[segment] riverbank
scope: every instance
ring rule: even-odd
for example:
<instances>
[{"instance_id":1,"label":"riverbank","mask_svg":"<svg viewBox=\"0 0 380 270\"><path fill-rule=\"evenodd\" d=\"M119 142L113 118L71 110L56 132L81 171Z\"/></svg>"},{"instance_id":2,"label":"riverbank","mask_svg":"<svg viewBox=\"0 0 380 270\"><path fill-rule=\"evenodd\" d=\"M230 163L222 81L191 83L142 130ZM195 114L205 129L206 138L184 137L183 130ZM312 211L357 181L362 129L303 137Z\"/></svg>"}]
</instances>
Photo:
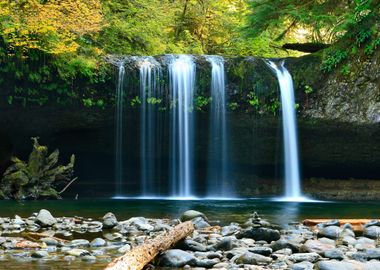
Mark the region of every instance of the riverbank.
<instances>
[{"instance_id":1,"label":"riverbank","mask_svg":"<svg viewBox=\"0 0 380 270\"><path fill-rule=\"evenodd\" d=\"M205 214L195 211L187 211L176 218L155 218L133 217L124 220L109 212L100 218L74 217L55 217L47 210L42 209L28 217L17 216L0 218L1 243L0 264L1 268L17 269L102 269L115 258L150 239L171 229L182 221L192 220L196 230L184 240L176 244L173 248L161 254L152 263L155 267L211 269L335 269L380 269L380 248L379 244L380 222L372 221L364 225L363 232L354 231L350 224L341 225L337 220L322 223L313 228L308 227L297 221L286 224L277 224L269 222L253 212L239 222L222 223L209 219Z\"/></svg>"}]
</instances>

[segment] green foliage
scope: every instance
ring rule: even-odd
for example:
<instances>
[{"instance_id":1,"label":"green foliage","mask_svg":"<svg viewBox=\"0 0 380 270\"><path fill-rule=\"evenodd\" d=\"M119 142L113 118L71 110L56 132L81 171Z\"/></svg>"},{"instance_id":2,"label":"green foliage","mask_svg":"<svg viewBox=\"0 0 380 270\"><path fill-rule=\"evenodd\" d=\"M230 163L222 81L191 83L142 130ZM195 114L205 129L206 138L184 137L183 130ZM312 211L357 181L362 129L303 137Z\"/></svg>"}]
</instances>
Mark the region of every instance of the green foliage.
<instances>
[{"instance_id":1,"label":"green foliage","mask_svg":"<svg viewBox=\"0 0 380 270\"><path fill-rule=\"evenodd\" d=\"M314 90L313 89L310 85L305 85L304 87L304 91L306 94L310 94L313 93Z\"/></svg>"},{"instance_id":2,"label":"green foliage","mask_svg":"<svg viewBox=\"0 0 380 270\"><path fill-rule=\"evenodd\" d=\"M57 149L49 155L47 146L40 146L37 138L32 138L33 144L33 149L29 157L27 162L21 160L16 157L12 157L12 165L7 168L0 182L1 197L6 198L19 200L28 199L34 199L43 198L56 199L60 198L60 192L57 191L57 187L63 184L66 184L72 180L75 160L75 156L71 155L70 162L65 166L57 165L59 157L59 152Z\"/></svg>"},{"instance_id":3,"label":"green foliage","mask_svg":"<svg viewBox=\"0 0 380 270\"><path fill-rule=\"evenodd\" d=\"M348 52L345 50L338 50L334 52L329 54L323 61L321 66L321 70L324 72L330 72L334 70L343 60L347 59L348 55Z\"/></svg>"},{"instance_id":4,"label":"green foliage","mask_svg":"<svg viewBox=\"0 0 380 270\"><path fill-rule=\"evenodd\" d=\"M205 109L212 100L210 97L206 97L198 95L197 97L196 95L195 102L195 106L198 111L204 111Z\"/></svg>"},{"instance_id":5,"label":"green foliage","mask_svg":"<svg viewBox=\"0 0 380 270\"><path fill-rule=\"evenodd\" d=\"M257 109L259 106L259 100L257 96L256 96L254 92L250 91L252 92L249 92L247 96L248 98L248 103L253 107Z\"/></svg>"},{"instance_id":6,"label":"green foliage","mask_svg":"<svg viewBox=\"0 0 380 270\"><path fill-rule=\"evenodd\" d=\"M141 101L139 97L140 96L135 96L135 97L131 99L130 104L133 108L134 107L141 105L142 102Z\"/></svg>"},{"instance_id":7,"label":"green foliage","mask_svg":"<svg viewBox=\"0 0 380 270\"><path fill-rule=\"evenodd\" d=\"M149 97L147 100L147 103L150 104L154 105L159 104L160 104L162 103L162 99L153 97Z\"/></svg>"},{"instance_id":8,"label":"green foliage","mask_svg":"<svg viewBox=\"0 0 380 270\"><path fill-rule=\"evenodd\" d=\"M232 111L234 111L238 109L239 108L239 104L236 102L232 102L228 104L228 108Z\"/></svg>"}]
</instances>

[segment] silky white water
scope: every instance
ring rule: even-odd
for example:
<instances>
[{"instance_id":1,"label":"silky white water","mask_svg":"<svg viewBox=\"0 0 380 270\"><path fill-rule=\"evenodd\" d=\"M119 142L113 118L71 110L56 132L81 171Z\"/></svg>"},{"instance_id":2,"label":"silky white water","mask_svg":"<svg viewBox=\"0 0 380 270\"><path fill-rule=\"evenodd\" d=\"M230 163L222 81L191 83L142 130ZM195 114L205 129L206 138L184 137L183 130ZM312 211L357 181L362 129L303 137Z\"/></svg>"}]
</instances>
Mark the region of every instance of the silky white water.
<instances>
[{"instance_id":1,"label":"silky white water","mask_svg":"<svg viewBox=\"0 0 380 270\"><path fill-rule=\"evenodd\" d=\"M196 67L193 58L187 55L181 55L171 58L169 65L170 89L172 113L171 114L171 152L170 161L171 192L171 196L176 197L193 197L192 187L194 186L193 180L194 136L194 117L193 113L194 107L194 92Z\"/></svg>"},{"instance_id":2,"label":"silky white water","mask_svg":"<svg viewBox=\"0 0 380 270\"><path fill-rule=\"evenodd\" d=\"M159 99L161 95L159 82L161 71L159 63L152 57L146 57L138 59L140 83L140 99L141 103L140 116L140 144L141 176L141 189L140 196L154 196L158 194L159 187L155 186L156 169L155 158L157 145L156 144L156 118L155 111L156 103Z\"/></svg>"},{"instance_id":3,"label":"silky white water","mask_svg":"<svg viewBox=\"0 0 380 270\"><path fill-rule=\"evenodd\" d=\"M124 175L123 174L123 124L124 116L123 118L124 106L124 85L125 71L124 62L120 62L118 65L118 80L116 90L116 112L115 135L115 172L116 192L116 196L122 196L123 192L122 188Z\"/></svg>"},{"instance_id":4,"label":"silky white water","mask_svg":"<svg viewBox=\"0 0 380 270\"><path fill-rule=\"evenodd\" d=\"M234 193L227 175L229 166L228 159L228 144L227 133L226 110L226 83L224 63L223 57L219 56L206 56L206 60L211 63L211 96L210 119L209 151L208 168L208 184L207 195L210 197L231 197Z\"/></svg>"},{"instance_id":5,"label":"silky white water","mask_svg":"<svg viewBox=\"0 0 380 270\"><path fill-rule=\"evenodd\" d=\"M285 200L294 201L302 201L305 199L302 195L301 186L299 164L299 159L298 144L297 131L296 108L294 93L293 81L290 73L284 66L284 61L279 65L273 62L269 62L270 67L272 67L275 72L279 82L281 97L282 116L283 128L284 157L285 175Z\"/></svg>"}]
</instances>

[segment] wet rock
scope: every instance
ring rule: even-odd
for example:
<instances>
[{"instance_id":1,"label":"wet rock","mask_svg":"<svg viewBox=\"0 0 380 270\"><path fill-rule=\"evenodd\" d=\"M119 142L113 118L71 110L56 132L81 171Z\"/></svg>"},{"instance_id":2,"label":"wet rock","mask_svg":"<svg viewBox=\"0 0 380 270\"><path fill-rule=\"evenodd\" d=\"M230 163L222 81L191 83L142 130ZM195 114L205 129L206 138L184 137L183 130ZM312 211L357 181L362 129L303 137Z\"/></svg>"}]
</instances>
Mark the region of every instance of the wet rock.
<instances>
[{"instance_id":1,"label":"wet rock","mask_svg":"<svg viewBox=\"0 0 380 270\"><path fill-rule=\"evenodd\" d=\"M212 246L211 250L216 251L218 250L227 251L231 250L233 248L232 239L230 237L226 237L222 239L219 242Z\"/></svg>"},{"instance_id":2,"label":"wet rock","mask_svg":"<svg viewBox=\"0 0 380 270\"><path fill-rule=\"evenodd\" d=\"M238 225L230 224L232 225L222 227L221 234L223 236L228 236L236 233L241 229Z\"/></svg>"},{"instance_id":3,"label":"wet rock","mask_svg":"<svg viewBox=\"0 0 380 270\"><path fill-rule=\"evenodd\" d=\"M82 249L70 249L65 252L68 255L78 257L89 255L91 255L89 251Z\"/></svg>"},{"instance_id":4,"label":"wet rock","mask_svg":"<svg viewBox=\"0 0 380 270\"><path fill-rule=\"evenodd\" d=\"M64 256L63 260L68 261L72 261L76 260L76 257L71 255L67 255L69 256Z\"/></svg>"},{"instance_id":5,"label":"wet rock","mask_svg":"<svg viewBox=\"0 0 380 270\"><path fill-rule=\"evenodd\" d=\"M293 263L292 270L313 270L314 265L310 262L304 261L306 262L302 262L294 264Z\"/></svg>"},{"instance_id":6,"label":"wet rock","mask_svg":"<svg viewBox=\"0 0 380 270\"><path fill-rule=\"evenodd\" d=\"M31 257L36 258L43 258L48 256L49 255L48 252L41 250L37 251L34 251L31 255Z\"/></svg>"},{"instance_id":7,"label":"wet rock","mask_svg":"<svg viewBox=\"0 0 380 270\"><path fill-rule=\"evenodd\" d=\"M365 229L367 227L373 226L377 226L380 227L380 221L378 220L370 220L372 221L368 222L365 224L364 225Z\"/></svg>"},{"instance_id":8,"label":"wet rock","mask_svg":"<svg viewBox=\"0 0 380 270\"><path fill-rule=\"evenodd\" d=\"M366 255L369 260L374 259L379 260L380 258L380 248L375 248L371 249L366 250L365 255L366 253Z\"/></svg>"},{"instance_id":9,"label":"wet rock","mask_svg":"<svg viewBox=\"0 0 380 270\"><path fill-rule=\"evenodd\" d=\"M255 240L255 241L259 241L263 240L269 243L273 241L276 241L280 239L280 232L277 230L272 229L268 228L261 227L259 228L249 228L240 232L235 236L238 238L251 238Z\"/></svg>"},{"instance_id":10,"label":"wet rock","mask_svg":"<svg viewBox=\"0 0 380 270\"><path fill-rule=\"evenodd\" d=\"M293 255L289 256L289 260L293 261L294 262L301 262L306 261L314 263L315 262L321 258L319 254L315 253L299 253L295 254L291 254Z\"/></svg>"},{"instance_id":11,"label":"wet rock","mask_svg":"<svg viewBox=\"0 0 380 270\"><path fill-rule=\"evenodd\" d=\"M355 237L349 236L344 236L342 239L342 241L343 245L347 245L346 246L350 245L354 246L355 245L357 241L356 241Z\"/></svg>"},{"instance_id":12,"label":"wet rock","mask_svg":"<svg viewBox=\"0 0 380 270\"><path fill-rule=\"evenodd\" d=\"M335 249L326 250L323 255L326 258L338 260L342 260L344 259L344 255L343 251L342 251L339 249L333 248Z\"/></svg>"},{"instance_id":13,"label":"wet rock","mask_svg":"<svg viewBox=\"0 0 380 270\"><path fill-rule=\"evenodd\" d=\"M317 228L323 228L331 226L338 226L339 228L340 224L339 220L335 219L336 220L332 220L325 222L317 224Z\"/></svg>"},{"instance_id":14,"label":"wet rock","mask_svg":"<svg viewBox=\"0 0 380 270\"><path fill-rule=\"evenodd\" d=\"M73 240L67 244L68 246L73 247L86 247L90 245L88 244L90 244L88 240L84 239L76 239L74 240Z\"/></svg>"},{"instance_id":15,"label":"wet rock","mask_svg":"<svg viewBox=\"0 0 380 270\"><path fill-rule=\"evenodd\" d=\"M271 247L273 251L275 251L287 248L291 249L294 252L299 252L301 245L298 243L291 242L288 240L284 238L282 238L278 240L272 243L271 243L270 247Z\"/></svg>"},{"instance_id":16,"label":"wet rock","mask_svg":"<svg viewBox=\"0 0 380 270\"><path fill-rule=\"evenodd\" d=\"M131 246L128 244L126 244L124 245L118 249L118 252L121 253L125 253L130 250L131 250Z\"/></svg>"},{"instance_id":17,"label":"wet rock","mask_svg":"<svg viewBox=\"0 0 380 270\"><path fill-rule=\"evenodd\" d=\"M105 240L101 238L95 238L95 239L91 241L90 246L93 247L101 247L106 245L107 244Z\"/></svg>"},{"instance_id":18,"label":"wet rock","mask_svg":"<svg viewBox=\"0 0 380 270\"><path fill-rule=\"evenodd\" d=\"M109 212L103 216L103 222L102 222L104 230L105 229L111 229L117 225L118 223L118 222L115 215L113 213Z\"/></svg>"},{"instance_id":19,"label":"wet rock","mask_svg":"<svg viewBox=\"0 0 380 270\"><path fill-rule=\"evenodd\" d=\"M320 255L324 253L325 251L330 250L335 248L335 245L327 244L320 242L322 241L316 240L307 240L301 247L301 252L308 252L312 253L312 252L320 254Z\"/></svg>"},{"instance_id":20,"label":"wet rock","mask_svg":"<svg viewBox=\"0 0 380 270\"><path fill-rule=\"evenodd\" d=\"M271 258L267 257L257 254L249 252L245 253L236 259L235 263L240 264L244 264L261 265L265 265L269 264L274 260Z\"/></svg>"},{"instance_id":21,"label":"wet rock","mask_svg":"<svg viewBox=\"0 0 380 270\"><path fill-rule=\"evenodd\" d=\"M250 252L261 255L266 256L270 256L272 253L273 252L271 248L267 247L253 247L248 249L249 251Z\"/></svg>"},{"instance_id":22,"label":"wet rock","mask_svg":"<svg viewBox=\"0 0 380 270\"><path fill-rule=\"evenodd\" d=\"M376 239L379 238L380 234L380 227L378 226L368 226L363 229L363 234L364 236L372 239Z\"/></svg>"},{"instance_id":23,"label":"wet rock","mask_svg":"<svg viewBox=\"0 0 380 270\"><path fill-rule=\"evenodd\" d=\"M351 261L337 261L331 260L333 261L321 261L316 264L317 268L315 269L322 270L363 270L363 264L359 262Z\"/></svg>"},{"instance_id":24,"label":"wet rock","mask_svg":"<svg viewBox=\"0 0 380 270\"><path fill-rule=\"evenodd\" d=\"M96 257L91 255L85 255L81 257L82 261L91 262L92 262L96 261Z\"/></svg>"},{"instance_id":25,"label":"wet rock","mask_svg":"<svg viewBox=\"0 0 380 270\"><path fill-rule=\"evenodd\" d=\"M193 219L192 218L192 222L193 224L195 229L201 229L205 228L210 227L209 223L202 217L197 217Z\"/></svg>"},{"instance_id":26,"label":"wet rock","mask_svg":"<svg viewBox=\"0 0 380 270\"><path fill-rule=\"evenodd\" d=\"M40 241L44 243L48 246L55 246L59 245L59 243L56 239L49 237L44 237L46 238L41 238Z\"/></svg>"},{"instance_id":27,"label":"wet rock","mask_svg":"<svg viewBox=\"0 0 380 270\"><path fill-rule=\"evenodd\" d=\"M191 220L195 219L193 218L202 217L205 221L209 221L208 220L206 216L206 215L201 212L193 210L190 210L186 211L181 215L180 220L183 222Z\"/></svg>"},{"instance_id":28,"label":"wet rock","mask_svg":"<svg viewBox=\"0 0 380 270\"><path fill-rule=\"evenodd\" d=\"M340 227L336 226L328 226L323 228L319 231L318 235L322 237L326 237L332 239L338 239L341 234L343 230Z\"/></svg>"},{"instance_id":29,"label":"wet rock","mask_svg":"<svg viewBox=\"0 0 380 270\"><path fill-rule=\"evenodd\" d=\"M35 222L39 225L43 227L49 227L54 225L57 221L51 214L48 210L42 209L41 209L38 214L35 220Z\"/></svg>"},{"instance_id":30,"label":"wet rock","mask_svg":"<svg viewBox=\"0 0 380 270\"><path fill-rule=\"evenodd\" d=\"M213 258L215 259L200 259L202 260L197 259L194 264L194 265L198 267L211 268L215 265L221 262L220 261L218 258ZM194 269L193 267L192 269Z\"/></svg>"},{"instance_id":31,"label":"wet rock","mask_svg":"<svg viewBox=\"0 0 380 270\"><path fill-rule=\"evenodd\" d=\"M188 239L187 239L183 241L180 246L182 250L183 249L185 250L196 251L203 252L207 251L207 247L202 244L198 242Z\"/></svg>"},{"instance_id":32,"label":"wet rock","mask_svg":"<svg viewBox=\"0 0 380 270\"><path fill-rule=\"evenodd\" d=\"M159 258L159 264L160 266L171 267L182 267L188 264L192 265L197 261L195 257L191 254L187 252L177 249L171 249L173 250L168 250L163 253Z\"/></svg>"}]
</instances>

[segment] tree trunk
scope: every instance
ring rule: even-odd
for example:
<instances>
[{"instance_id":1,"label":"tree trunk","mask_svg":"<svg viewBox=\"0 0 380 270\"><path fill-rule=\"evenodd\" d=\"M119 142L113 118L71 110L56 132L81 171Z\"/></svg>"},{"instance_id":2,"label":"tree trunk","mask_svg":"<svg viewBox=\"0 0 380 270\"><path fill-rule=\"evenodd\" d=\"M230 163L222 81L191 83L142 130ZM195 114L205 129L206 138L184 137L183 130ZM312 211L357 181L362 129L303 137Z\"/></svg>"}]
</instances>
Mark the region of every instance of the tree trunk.
<instances>
[{"instance_id":1,"label":"tree trunk","mask_svg":"<svg viewBox=\"0 0 380 270\"><path fill-rule=\"evenodd\" d=\"M117 258L106 267L105 270L140 270L151 261L160 253L168 249L176 243L184 238L190 234L195 230L191 221L187 221L176 226L171 230L158 236L155 238L147 241L141 245L134 248L130 251L126 252L123 256Z\"/></svg>"}]
</instances>

